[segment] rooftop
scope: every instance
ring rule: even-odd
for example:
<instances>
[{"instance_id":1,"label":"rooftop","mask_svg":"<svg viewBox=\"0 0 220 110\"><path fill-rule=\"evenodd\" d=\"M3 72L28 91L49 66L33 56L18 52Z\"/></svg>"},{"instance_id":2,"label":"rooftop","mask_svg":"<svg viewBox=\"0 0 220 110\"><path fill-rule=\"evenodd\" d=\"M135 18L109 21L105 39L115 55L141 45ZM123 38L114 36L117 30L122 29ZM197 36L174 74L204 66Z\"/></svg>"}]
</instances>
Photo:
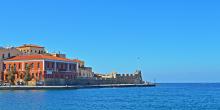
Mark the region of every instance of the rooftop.
<instances>
[{"instance_id":1,"label":"rooftop","mask_svg":"<svg viewBox=\"0 0 220 110\"><path fill-rule=\"evenodd\" d=\"M74 62L80 63L84 63L84 61L76 59L71 60Z\"/></svg>"},{"instance_id":2,"label":"rooftop","mask_svg":"<svg viewBox=\"0 0 220 110\"><path fill-rule=\"evenodd\" d=\"M40 48L45 48L42 46L31 44L25 44L16 48L20 48L31 47Z\"/></svg>"},{"instance_id":3,"label":"rooftop","mask_svg":"<svg viewBox=\"0 0 220 110\"><path fill-rule=\"evenodd\" d=\"M0 52L6 51L14 49L17 49L14 47L0 47Z\"/></svg>"},{"instance_id":4,"label":"rooftop","mask_svg":"<svg viewBox=\"0 0 220 110\"><path fill-rule=\"evenodd\" d=\"M73 62L75 61L65 58L57 57L49 55L45 55L40 54L36 55L25 55L17 56L4 60L7 61L12 61L27 60L51 60L64 61L69 62Z\"/></svg>"}]
</instances>

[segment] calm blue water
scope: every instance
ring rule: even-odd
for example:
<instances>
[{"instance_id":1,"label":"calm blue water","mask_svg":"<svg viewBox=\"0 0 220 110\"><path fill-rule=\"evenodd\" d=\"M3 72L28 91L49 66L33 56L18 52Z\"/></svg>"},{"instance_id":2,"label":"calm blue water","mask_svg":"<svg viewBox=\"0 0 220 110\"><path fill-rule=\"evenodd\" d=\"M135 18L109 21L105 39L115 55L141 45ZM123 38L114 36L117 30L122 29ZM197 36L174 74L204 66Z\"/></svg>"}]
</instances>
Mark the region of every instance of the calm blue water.
<instances>
[{"instance_id":1,"label":"calm blue water","mask_svg":"<svg viewBox=\"0 0 220 110\"><path fill-rule=\"evenodd\" d=\"M62 110L220 110L220 84L162 84L158 86L150 88L113 88L91 89L67 90L39 91L0 91L0 110Z\"/></svg>"}]
</instances>

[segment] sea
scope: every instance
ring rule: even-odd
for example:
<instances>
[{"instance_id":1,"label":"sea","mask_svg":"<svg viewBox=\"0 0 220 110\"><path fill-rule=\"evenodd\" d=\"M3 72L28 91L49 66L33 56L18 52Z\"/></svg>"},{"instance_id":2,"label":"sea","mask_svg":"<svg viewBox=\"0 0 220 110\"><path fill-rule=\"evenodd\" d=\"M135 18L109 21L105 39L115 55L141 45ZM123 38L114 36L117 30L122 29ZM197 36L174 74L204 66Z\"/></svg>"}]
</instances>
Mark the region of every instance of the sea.
<instances>
[{"instance_id":1,"label":"sea","mask_svg":"<svg viewBox=\"0 0 220 110\"><path fill-rule=\"evenodd\" d=\"M220 110L220 83L162 83L164 84L159 84L155 87L141 87L119 88L101 88L87 89L65 90L9 90L11 91L6 90L0 91L0 110Z\"/></svg>"}]
</instances>

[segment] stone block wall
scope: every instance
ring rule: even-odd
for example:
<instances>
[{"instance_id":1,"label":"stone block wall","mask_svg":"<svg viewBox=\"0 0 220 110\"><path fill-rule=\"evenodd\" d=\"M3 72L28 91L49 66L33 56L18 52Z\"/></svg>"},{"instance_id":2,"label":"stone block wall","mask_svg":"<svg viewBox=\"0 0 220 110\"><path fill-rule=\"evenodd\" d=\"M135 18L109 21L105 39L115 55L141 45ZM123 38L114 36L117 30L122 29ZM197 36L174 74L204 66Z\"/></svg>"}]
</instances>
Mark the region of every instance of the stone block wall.
<instances>
[{"instance_id":1,"label":"stone block wall","mask_svg":"<svg viewBox=\"0 0 220 110\"><path fill-rule=\"evenodd\" d=\"M45 81L45 85L51 85L49 86L54 85L93 85L110 84L141 84L145 82L142 81L141 72L137 72L137 73L130 75L117 75L116 78L81 78L71 79L55 78L46 78Z\"/></svg>"}]
</instances>

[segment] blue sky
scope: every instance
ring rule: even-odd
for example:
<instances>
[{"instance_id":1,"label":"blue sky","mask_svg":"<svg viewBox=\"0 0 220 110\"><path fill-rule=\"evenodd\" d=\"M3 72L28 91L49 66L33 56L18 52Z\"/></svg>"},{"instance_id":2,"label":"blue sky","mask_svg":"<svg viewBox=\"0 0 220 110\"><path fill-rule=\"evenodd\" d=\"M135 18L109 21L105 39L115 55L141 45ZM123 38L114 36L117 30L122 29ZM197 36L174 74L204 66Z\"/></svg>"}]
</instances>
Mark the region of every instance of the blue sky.
<instances>
[{"instance_id":1,"label":"blue sky","mask_svg":"<svg viewBox=\"0 0 220 110\"><path fill-rule=\"evenodd\" d=\"M216 0L156 0L58 0L60 1L52 0L6 0L0 2L0 46L7 46L9 45L16 46L27 43L43 45L51 52L56 51L60 51L67 54L71 58L77 58L85 60L88 66L92 66L95 72L107 72L116 71L126 73L130 73L134 71L138 68L142 69L144 79L152 81L155 79L159 82L220 82L220 18L220 2ZM137 59L139 56L140 60Z\"/></svg>"}]
</instances>

